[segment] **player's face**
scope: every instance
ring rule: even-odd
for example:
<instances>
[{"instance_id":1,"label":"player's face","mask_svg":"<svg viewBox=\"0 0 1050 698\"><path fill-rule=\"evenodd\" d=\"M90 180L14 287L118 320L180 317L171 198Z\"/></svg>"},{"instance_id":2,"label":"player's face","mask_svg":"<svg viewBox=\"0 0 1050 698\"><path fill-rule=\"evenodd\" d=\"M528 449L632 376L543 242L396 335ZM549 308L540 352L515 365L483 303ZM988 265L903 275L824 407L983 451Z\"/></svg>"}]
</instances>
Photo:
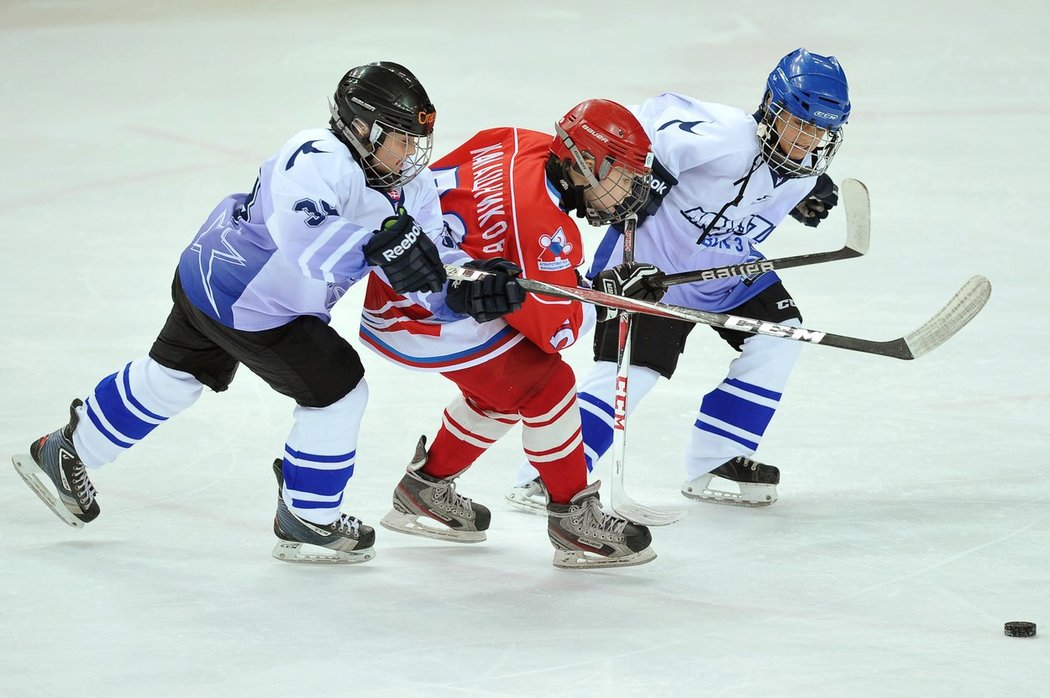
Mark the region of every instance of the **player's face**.
<instances>
[{"instance_id":1,"label":"player's face","mask_svg":"<svg viewBox=\"0 0 1050 698\"><path fill-rule=\"evenodd\" d=\"M612 167L606 177L598 182L598 187L588 186L585 191L587 202L590 206L600 211L613 212L626 198L632 191L636 174L622 167Z\"/></svg>"},{"instance_id":2,"label":"player's face","mask_svg":"<svg viewBox=\"0 0 1050 698\"><path fill-rule=\"evenodd\" d=\"M416 139L404 133L387 132L376 148L372 155L374 165L379 172L388 174L400 172L406 160L412 157L416 151Z\"/></svg>"},{"instance_id":3,"label":"player's face","mask_svg":"<svg viewBox=\"0 0 1050 698\"><path fill-rule=\"evenodd\" d=\"M776 119L775 128L778 137L777 146L786 157L794 161L801 161L823 143L828 142L829 136L828 131L805 121L791 114L785 110L781 110Z\"/></svg>"}]
</instances>

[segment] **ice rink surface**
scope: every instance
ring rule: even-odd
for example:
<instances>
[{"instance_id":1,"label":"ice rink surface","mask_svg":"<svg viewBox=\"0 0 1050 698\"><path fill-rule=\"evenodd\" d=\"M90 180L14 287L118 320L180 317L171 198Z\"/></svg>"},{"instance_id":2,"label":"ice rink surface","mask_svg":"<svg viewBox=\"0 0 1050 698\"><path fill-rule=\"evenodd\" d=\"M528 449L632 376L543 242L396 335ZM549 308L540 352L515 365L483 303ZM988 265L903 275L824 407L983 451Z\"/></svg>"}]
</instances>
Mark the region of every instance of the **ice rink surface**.
<instances>
[{"instance_id":1,"label":"ice rink surface","mask_svg":"<svg viewBox=\"0 0 1050 698\"><path fill-rule=\"evenodd\" d=\"M1050 676L1050 495L1049 233L1045 223L1050 5L1012 0L996 3L846 1L805 5L777 2L413 2L10 0L0 5L2 312L2 461L65 421L69 402L148 349L169 308L168 289L177 256L220 197L251 188L258 165L297 130L327 124L327 99L346 68L374 60L397 60L417 72L438 108L436 154L443 154L483 127L513 125L546 130L575 102L600 96L631 104L666 89L752 109L776 60L798 46L839 57L850 79L853 115L831 174L866 181L872 196L872 251L861 259L781 273L811 328L875 339L892 339L919 326L975 272L992 279L992 299L970 326L932 354L911 362L807 346L758 457L782 469L781 501L760 511L704 505L680 497L683 449L700 397L721 379L733 352L710 331L698 328L673 383L662 382L631 419L626 488L639 501L688 507L684 521L653 532L657 560L639 568L582 572L555 570L543 519L509 510L502 501L521 455L517 429L461 478L460 490L495 510L488 542L465 547L378 531L376 560L354 567L296 567L270 558L275 490L270 467L288 432L292 405L245 371L224 395L209 394L121 460L93 474L104 515L82 531L64 527L5 465L0 470L0 696L247 696L971 696L1046 695ZM454 386L437 376L404 372L362 348L372 393L345 509L377 525L420 433L433 434ZM845 230L840 210L815 231L787 221L764 248L769 257L837 248ZM356 341L360 286L338 305L333 324ZM1043 637L1004 638L1005 620L1040 622ZM580 372L590 368L587 341L568 354Z\"/></svg>"}]
</instances>

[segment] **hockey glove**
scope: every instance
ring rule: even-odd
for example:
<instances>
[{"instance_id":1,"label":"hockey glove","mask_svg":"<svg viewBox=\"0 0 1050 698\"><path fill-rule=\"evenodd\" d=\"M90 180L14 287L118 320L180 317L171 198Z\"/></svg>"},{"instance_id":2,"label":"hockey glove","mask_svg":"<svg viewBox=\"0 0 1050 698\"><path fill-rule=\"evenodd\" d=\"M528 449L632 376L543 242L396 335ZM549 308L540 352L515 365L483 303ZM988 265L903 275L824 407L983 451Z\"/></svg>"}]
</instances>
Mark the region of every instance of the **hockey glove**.
<instances>
[{"instance_id":1,"label":"hockey glove","mask_svg":"<svg viewBox=\"0 0 1050 698\"><path fill-rule=\"evenodd\" d=\"M829 211L838 203L838 188L828 174L821 174L817 179L814 187L810 192L795 208L790 211L790 215L798 221L809 227L815 227L828 216Z\"/></svg>"},{"instance_id":2,"label":"hockey glove","mask_svg":"<svg viewBox=\"0 0 1050 698\"><path fill-rule=\"evenodd\" d=\"M594 277L594 289L600 291L637 300L656 302L662 298L667 289L658 283L664 275L655 265L633 262L618 265L600 272ZM618 309L596 306L597 322L602 322L615 318L619 313Z\"/></svg>"},{"instance_id":3,"label":"hockey glove","mask_svg":"<svg viewBox=\"0 0 1050 698\"><path fill-rule=\"evenodd\" d=\"M491 275L475 281L457 281L452 283L447 293L446 304L454 312L468 314L479 322L486 322L499 318L520 308L525 300L525 292L515 278L522 270L510 261L500 258L477 260L466 263L465 267L490 272Z\"/></svg>"},{"instance_id":4,"label":"hockey glove","mask_svg":"<svg viewBox=\"0 0 1050 698\"><path fill-rule=\"evenodd\" d=\"M371 264L382 269L394 290L399 294L422 291L436 292L441 290L447 277L435 244L402 206L396 215L384 220L380 230L375 232L363 249L366 260Z\"/></svg>"}]
</instances>

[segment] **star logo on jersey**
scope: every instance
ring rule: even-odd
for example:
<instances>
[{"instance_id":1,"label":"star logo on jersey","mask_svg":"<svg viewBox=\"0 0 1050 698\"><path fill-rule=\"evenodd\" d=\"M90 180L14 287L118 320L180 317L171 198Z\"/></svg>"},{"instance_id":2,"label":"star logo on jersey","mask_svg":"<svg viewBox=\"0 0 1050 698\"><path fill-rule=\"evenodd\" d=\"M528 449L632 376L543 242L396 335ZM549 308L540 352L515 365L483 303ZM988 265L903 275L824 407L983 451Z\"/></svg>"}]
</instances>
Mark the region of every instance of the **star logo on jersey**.
<instances>
[{"instance_id":1,"label":"star logo on jersey","mask_svg":"<svg viewBox=\"0 0 1050 698\"><path fill-rule=\"evenodd\" d=\"M543 250L539 256L538 268L543 271L559 271L572 267L571 262L563 256L572 251L573 247L572 243L568 242L563 230L560 226L553 234L540 236L539 242Z\"/></svg>"},{"instance_id":2,"label":"star logo on jersey","mask_svg":"<svg viewBox=\"0 0 1050 698\"><path fill-rule=\"evenodd\" d=\"M327 284L326 292L325 309L330 310L345 294L352 284L351 280L347 280L340 282Z\"/></svg>"}]
</instances>

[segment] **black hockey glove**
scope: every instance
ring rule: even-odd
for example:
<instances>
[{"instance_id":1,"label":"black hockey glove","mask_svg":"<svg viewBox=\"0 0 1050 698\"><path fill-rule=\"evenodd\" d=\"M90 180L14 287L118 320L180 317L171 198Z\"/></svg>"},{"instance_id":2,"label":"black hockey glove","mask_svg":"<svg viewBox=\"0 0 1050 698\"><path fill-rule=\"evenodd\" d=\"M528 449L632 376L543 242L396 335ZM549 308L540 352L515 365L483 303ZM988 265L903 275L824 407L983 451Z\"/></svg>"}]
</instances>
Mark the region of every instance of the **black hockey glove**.
<instances>
[{"instance_id":1,"label":"black hockey glove","mask_svg":"<svg viewBox=\"0 0 1050 698\"><path fill-rule=\"evenodd\" d=\"M827 173L820 175L817 179L814 187L809 193L790 213L793 218L809 227L815 227L828 216L829 211L838 203L838 188Z\"/></svg>"},{"instance_id":2,"label":"black hockey glove","mask_svg":"<svg viewBox=\"0 0 1050 698\"><path fill-rule=\"evenodd\" d=\"M382 222L381 230L375 232L363 249L366 259L369 263L382 269L394 290L399 294L422 291L440 292L447 277L435 244L403 207L398 210L398 215L389 217Z\"/></svg>"},{"instance_id":3,"label":"black hockey glove","mask_svg":"<svg viewBox=\"0 0 1050 698\"><path fill-rule=\"evenodd\" d=\"M468 314L479 322L486 322L499 318L520 308L524 302L526 294L515 278L523 270L510 261L500 258L470 261L463 266L491 273L491 275L475 281L456 281L451 284L447 293L446 305L455 312Z\"/></svg>"},{"instance_id":4,"label":"black hockey glove","mask_svg":"<svg viewBox=\"0 0 1050 698\"><path fill-rule=\"evenodd\" d=\"M658 160L654 158L651 172L650 191L646 202L637 213L637 225L639 226L650 216L656 214L670 190L678 181ZM623 222L618 222L611 226L621 234L623 231Z\"/></svg>"},{"instance_id":5,"label":"black hockey glove","mask_svg":"<svg viewBox=\"0 0 1050 698\"><path fill-rule=\"evenodd\" d=\"M656 302L662 298L667 290L658 281L665 275L654 265L635 262L621 264L599 272L594 278L594 286L596 290L637 300ZM602 322L615 318L619 313L618 309L596 306L597 321Z\"/></svg>"}]
</instances>

